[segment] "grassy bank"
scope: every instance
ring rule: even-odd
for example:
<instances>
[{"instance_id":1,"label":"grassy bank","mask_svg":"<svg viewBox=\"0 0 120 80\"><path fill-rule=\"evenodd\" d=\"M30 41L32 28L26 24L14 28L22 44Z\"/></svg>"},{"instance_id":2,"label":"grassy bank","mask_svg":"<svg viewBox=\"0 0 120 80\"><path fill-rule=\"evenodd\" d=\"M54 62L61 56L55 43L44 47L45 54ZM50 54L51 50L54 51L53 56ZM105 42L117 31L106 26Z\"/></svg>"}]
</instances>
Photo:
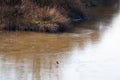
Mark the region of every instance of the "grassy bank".
<instances>
[{"instance_id":1,"label":"grassy bank","mask_svg":"<svg viewBox=\"0 0 120 80\"><path fill-rule=\"evenodd\" d=\"M103 4L103 1L101 0L0 0L0 29L11 30L28 31L34 31L51 32L61 32L66 30L72 27L68 24L70 24L73 18L85 19L85 13L86 15L85 8L88 7L93 7L98 5ZM104 1L104 4L108 3L105 1Z\"/></svg>"}]
</instances>

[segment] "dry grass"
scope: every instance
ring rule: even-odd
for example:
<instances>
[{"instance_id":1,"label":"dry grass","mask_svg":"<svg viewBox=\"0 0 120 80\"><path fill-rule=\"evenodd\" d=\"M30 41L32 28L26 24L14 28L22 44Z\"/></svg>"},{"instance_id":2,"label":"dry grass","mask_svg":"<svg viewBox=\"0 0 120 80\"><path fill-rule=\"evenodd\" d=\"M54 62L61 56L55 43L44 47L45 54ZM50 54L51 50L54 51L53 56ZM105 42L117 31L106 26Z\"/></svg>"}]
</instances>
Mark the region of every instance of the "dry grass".
<instances>
[{"instance_id":1,"label":"dry grass","mask_svg":"<svg viewBox=\"0 0 120 80\"><path fill-rule=\"evenodd\" d=\"M56 32L61 31L61 28L62 30L64 26L64 29L67 28L66 26L69 21L70 21L68 17L65 13L63 13L65 14L61 13L62 9L60 11L59 8L55 7L49 7L47 6L41 7L28 0L24 1L23 2L20 6L17 6L17 8L19 11L19 13L22 13L24 18L23 21L24 21L23 24L30 26L26 29L30 30L34 30L46 32ZM33 25L35 26L32 26Z\"/></svg>"}]
</instances>

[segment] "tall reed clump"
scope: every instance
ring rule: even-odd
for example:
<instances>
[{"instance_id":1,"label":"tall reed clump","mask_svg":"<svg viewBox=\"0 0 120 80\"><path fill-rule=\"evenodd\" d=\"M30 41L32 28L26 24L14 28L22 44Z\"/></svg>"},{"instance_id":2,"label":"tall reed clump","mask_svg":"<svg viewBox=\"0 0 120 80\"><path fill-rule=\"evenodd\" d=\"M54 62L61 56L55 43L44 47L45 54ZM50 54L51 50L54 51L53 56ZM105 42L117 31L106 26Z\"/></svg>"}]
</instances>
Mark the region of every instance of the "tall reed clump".
<instances>
[{"instance_id":1,"label":"tall reed clump","mask_svg":"<svg viewBox=\"0 0 120 80\"><path fill-rule=\"evenodd\" d=\"M19 11L20 9L20 12L22 12L26 21L26 23L31 24L29 27L32 31L33 30L47 32L57 32L62 31L68 27L66 26L69 21L69 19L66 15L61 13L58 8L55 7L57 6L51 6L53 7L47 6L40 6L28 0L27 2L27 0L25 1L21 4Z\"/></svg>"}]
</instances>

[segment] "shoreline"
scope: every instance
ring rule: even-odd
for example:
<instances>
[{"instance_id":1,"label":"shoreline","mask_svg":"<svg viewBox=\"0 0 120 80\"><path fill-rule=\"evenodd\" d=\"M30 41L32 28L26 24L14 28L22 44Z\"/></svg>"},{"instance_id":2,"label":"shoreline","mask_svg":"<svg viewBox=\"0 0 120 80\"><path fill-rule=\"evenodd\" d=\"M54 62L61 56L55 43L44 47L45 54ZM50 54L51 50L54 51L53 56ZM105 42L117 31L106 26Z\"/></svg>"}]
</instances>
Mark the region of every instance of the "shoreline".
<instances>
[{"instance_id":1,"label":"shoreline","mask_svg":"<svg viewBox=\"0 0 120 80\"><path fill-rule=\"evenodd\" d=\"M56 33L59 32L64 32L68 30L68 29L72 29L71 23L77 23L85 21L89 19L89 15L88 17L87 14L86 9L89 8L93 8L101 6L104 6L101 4L106 4L108 5L107 1L97 0L88 0L86 1L82 0L78 0L72 1L74 0L69 1L69 0L62 1L58 1L56 5L56 1L58 0L54 0L53 3L47 2L47 0L45 0L42 2L36 2L36 0L31 0L33 1L27 0L25 0L21 2L16 0L11 0L11 2L6 2L7 0L3 1L1 1L0 11L0 30L17 31L29 31L46 32ZM113 0L110 1L113 2Z\"/></svg>"}]
</instances>

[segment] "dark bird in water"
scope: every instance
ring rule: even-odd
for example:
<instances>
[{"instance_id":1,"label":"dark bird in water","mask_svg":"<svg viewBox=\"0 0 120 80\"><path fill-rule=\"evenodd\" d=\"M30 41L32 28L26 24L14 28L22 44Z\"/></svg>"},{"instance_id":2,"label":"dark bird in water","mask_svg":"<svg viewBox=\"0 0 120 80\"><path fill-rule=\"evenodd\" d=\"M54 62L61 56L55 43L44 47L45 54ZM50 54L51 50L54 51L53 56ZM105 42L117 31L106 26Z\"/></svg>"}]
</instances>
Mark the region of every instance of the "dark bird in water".
<instances>
[{"instance_id":1,"label":"dark bird in water","mask_svg":"<svg viewBox=\"0 0 120 80\"><path fill-rule=\"evenodd\" d=\"M60 64L58 63L60 62L56 61L57 64Z\"/></svg>"}]
</instances>

